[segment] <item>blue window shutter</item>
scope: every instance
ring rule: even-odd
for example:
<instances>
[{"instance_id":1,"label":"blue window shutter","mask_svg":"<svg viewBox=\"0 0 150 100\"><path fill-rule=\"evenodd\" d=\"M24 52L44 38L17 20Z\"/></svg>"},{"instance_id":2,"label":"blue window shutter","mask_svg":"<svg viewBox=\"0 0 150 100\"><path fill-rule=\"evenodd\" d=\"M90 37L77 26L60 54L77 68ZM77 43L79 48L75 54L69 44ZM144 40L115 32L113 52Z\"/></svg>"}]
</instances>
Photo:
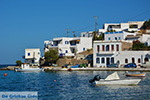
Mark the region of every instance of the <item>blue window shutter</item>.
<instances>
[{"instance_id":1,"label":"blue window shutter","mask_svg":"<svg viewBox=\"0 0 150 100\"><path fill-rule=\"evenodd\" d=\"M83 48L83 51L85 51L85 48Z\"/></svg>"},{"instance_id":2,"label":"blue window shutter","mask_svg":"<svg viewBox=\"0 0 150 100\"><path fill-rule=\"evenodd\" d=\"M67 49L66 52L67 53L68 53Z\"/></svg>"}]
</instances>

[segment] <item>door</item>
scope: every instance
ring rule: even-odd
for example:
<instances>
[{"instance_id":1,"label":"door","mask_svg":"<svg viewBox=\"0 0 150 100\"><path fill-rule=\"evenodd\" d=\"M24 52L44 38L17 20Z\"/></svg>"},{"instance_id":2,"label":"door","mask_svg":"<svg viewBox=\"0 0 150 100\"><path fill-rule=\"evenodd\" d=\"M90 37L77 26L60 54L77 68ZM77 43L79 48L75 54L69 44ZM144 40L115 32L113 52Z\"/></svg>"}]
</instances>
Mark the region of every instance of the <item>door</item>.
<instances>
[{"instance_id":1,"label":"door","mask_svg":"<svg viewBox=\"0 0 150 100\"><path fill-rule=\"evenodd\" d=\"M106 65L109 65L110 63L110 58L106 58Z\"/></svg>"}]
</instances>

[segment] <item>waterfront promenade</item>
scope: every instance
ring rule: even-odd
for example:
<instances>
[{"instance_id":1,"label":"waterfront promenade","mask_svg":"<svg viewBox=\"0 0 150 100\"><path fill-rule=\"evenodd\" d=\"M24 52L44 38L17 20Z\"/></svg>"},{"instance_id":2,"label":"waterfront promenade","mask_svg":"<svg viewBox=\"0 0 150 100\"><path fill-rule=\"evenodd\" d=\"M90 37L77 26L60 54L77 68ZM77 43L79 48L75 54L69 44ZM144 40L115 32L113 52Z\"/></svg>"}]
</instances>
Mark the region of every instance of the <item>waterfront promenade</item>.
<instances>
[{"instance_id":1,"label":"waterfront promenade","mask_svg":"<svg viewBox=\"0 0 150 100\"><path fill-rule=\"evenodd\" d=\"M150 68L99 68L89 67L87 68L71 68L72 71L137 71L150 72ZM45 67L45 69L44 67L45 71L68 71L68 68L64 68L50 67Z\"/></svg>"},{"instance_id":2,"label":"waterfront promenade","mask_svg":"<svg viewBox=\"0 0 150 100\"><path fill-rule=\"evenodd\" d=\"M72 71L137 71L150 72L150 68L103 68L91 67L88 67L84 68L71 68ZM53 71L68 71L69 68L54 67L51 67L47 66L49 67L44 67L44 71L48 71L46 72ZM18 68L18 65L17 67L15 66L7 66L9 67L1 68L0 70L14 70L14 68Z\"/></svg>"}]
</instances>

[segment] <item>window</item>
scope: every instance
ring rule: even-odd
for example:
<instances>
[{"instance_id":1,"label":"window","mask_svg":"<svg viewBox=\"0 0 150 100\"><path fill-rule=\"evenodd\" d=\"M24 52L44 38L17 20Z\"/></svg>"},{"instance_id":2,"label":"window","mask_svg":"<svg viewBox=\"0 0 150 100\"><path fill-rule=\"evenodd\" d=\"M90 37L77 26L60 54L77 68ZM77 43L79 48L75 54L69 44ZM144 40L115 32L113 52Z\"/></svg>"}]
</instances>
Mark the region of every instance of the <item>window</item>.
<instances>
[{"instance_id":1,"label":"window","mask_svg":"<svg viewBox=\"0 0 150 100\"><path fill-rule=\"evenodd\" d=\"M138 63L141 63L141 59L139 57L138 59Z\"/></svg>"},{"instance_id":2,"label":"window","mask_svg":"<svg viewBox=\"0 0 150 100\"><path fill-rule=\"evenodd\" d=\"M69 41L65 41L65 44L69 44Z\"/></svg>"},{"instance_id":3,"label":"window","mask_svg":"<svg viewBox=\"0 0 150 100\"><path fill-rule=\"evenodd\" d=\"M75 49L72 49L72 53L75 53Z\"/></svg>"},{"instance_id":4,"label":"window","mask_svg":"<svg viewBox=\"0 0 150 100\"><path fill-rule=\"evenodd\" d=\"M111 50L114 51L114 45L111 45Z\"/></svg>"},{"instance_id":5,"label":"window","mask_svg":"<svg viewBox=\"0 0 150 100\"><path fill-rule=\"evenodd\" d=\"M64 51L67 53L68 53L68 50Z\"/></svg>"},{"instance_id":6,"label":"window","mask_svg":"<svg viewBox=\"0 0 150 100\"><path fill-rule=\"evenodd\" d=\"M114 64L114 57L112 57L111 60L111 64Z\"/></svg>"},{"instance_id":7,"label":"window","mask_svg":"<svg viewBox=\"0 0 150 100\"><path fill-rule=\"evenodd\" d=\"M83 48L83 51L85 51L85 48Z\"/></svg>"},{"instance_id":8,"label":"window","mask_svg":"<svg viewBox=\"0 0 150 100\"><path fill-rule=\"evenodd\" d=\"M117 37L115 37L115 40L117 40Z\"/></svg>"},{"instance_id":9,"label":"window","mask_svg":"<svg viewBox=\"0 0 150 100\"><path fill-rule=\"evenodd\" d=\"M132 59L132 63L135 63L135 59L133 57Z\"/></svg>"},{"instance_id":10,"label":"window","mask_svg":"<svg viewBox=\"0 0 150 100\"><path fill-rule=\"evenodd\" d=\"M121 37L119 37L119 40L121 40Z\"/></svg>"},{"instance_id":11,"label":"window","mask_svg":"<svg viewBox=\"0 0 150 100\"><path fill-rule=\"evenodd\" d=\"M96 63L100 63L100 59L98 58L96 58Z\"/></svg>"},{"instance_id":12,"label":"window","mask_svg":"<svg viewBox=\"0 0 150 100\"><path fill-rule=\"evenodd\" d=\"M110 36L108 39L109 40L111 40Z\"/></svg>"},{"instance_id":13,"label":"window","mask_svg":"<svg viewBox=\"0 0 150 100\"><path fill-rule=\"evenodd\" d=\"M102 51L105 51L105 45L102 45Z\"/></svg>"},{"instance_id":14,"label":"window","mask_svg":"<svg viewBox=\"0 0 150 100\"><path fill-rule=\"evenodd\" d=\"M119 51L119 45L116 45L116 51Z\"/></svg>"},{"instance_id":15,"label":"window","mask_svg":"<svg viewBox=\"0 0 150 100\"><path fill-rule=\"evenodd\" d=\"M125 62L126 63L128 63L128 59L126 57Z\"/></svg>"},{"instance_id":16,"label":"window","mask_svg":"<svg viewBox=\"0 0 150 100\"><path fill-rule=\"evenodd\" d=\"M130 24L129 28L138 28L138 25L136 24Z\"/></svg>"},{"instance_id":17,"label":"window","mask_svg":"<svg viewBox=\"0 0 150 100\"><path fill-rule=\"evenodd\" d=\"M83 34L83 37L85 37L85 34Z\"/></svg>"},{"instance_id":18,"label":"window","mask_svg":"<svg viewBox=\"0 0 150 100\"><path fill-rule=\"evenodd\" d=\"M99 45L97 45L97 52L99 52Z\"/></svg>"},{"instance_id":19,"label":"window","mask_svg":"<svg viewBox=\"0 0 150 100\"><path fill-rule=\"evenodd\" d=\"M144 62L150 61L148 59L148 58L144 58Z\"/></svg>"},{"instance_id":20,"label":"window","mask_svg":"<svg viewBox=\"0 0 150 100\"><path fill-rule=\"evenodd\" d=\"M105 59L103 58L101 58L101 63L105 63Z\"/></svg>"},{"instance_id":21,"label":"window","mask_svg":"<svg viewBox=\"0 0 150 100\"><path fill-rule=\"evenodd\" d=\"M109 51L109 45L106 45L106 51Z\"/></svg>"},{"instance_id":22,"label":"window","mask_svg":"<svg viewBox=\"0 0 150 100\"><path fill-rule=\"evenodd\" d=\"M30 56L30 53L28 53L28 56Z\"/></svg>"}]
</instances>

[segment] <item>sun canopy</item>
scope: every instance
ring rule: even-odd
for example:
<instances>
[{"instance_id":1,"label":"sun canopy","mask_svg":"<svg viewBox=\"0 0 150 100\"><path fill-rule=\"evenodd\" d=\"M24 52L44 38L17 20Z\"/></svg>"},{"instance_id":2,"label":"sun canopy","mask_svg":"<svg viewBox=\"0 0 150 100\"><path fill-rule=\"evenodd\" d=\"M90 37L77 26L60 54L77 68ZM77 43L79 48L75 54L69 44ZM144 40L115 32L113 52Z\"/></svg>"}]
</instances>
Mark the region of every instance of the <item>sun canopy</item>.
<instances>
[{"instance_id":1,"label":"sun canopy","mask_svg":"<svg viewBox=\"0 0 150 100\"><path fill-rule=\"evenodd\" d=\"M105 80L109 80L120 79L117 73L118 72L115 72L110 75L108 76L107 77Z\"/></svg>"}]
</instances>

